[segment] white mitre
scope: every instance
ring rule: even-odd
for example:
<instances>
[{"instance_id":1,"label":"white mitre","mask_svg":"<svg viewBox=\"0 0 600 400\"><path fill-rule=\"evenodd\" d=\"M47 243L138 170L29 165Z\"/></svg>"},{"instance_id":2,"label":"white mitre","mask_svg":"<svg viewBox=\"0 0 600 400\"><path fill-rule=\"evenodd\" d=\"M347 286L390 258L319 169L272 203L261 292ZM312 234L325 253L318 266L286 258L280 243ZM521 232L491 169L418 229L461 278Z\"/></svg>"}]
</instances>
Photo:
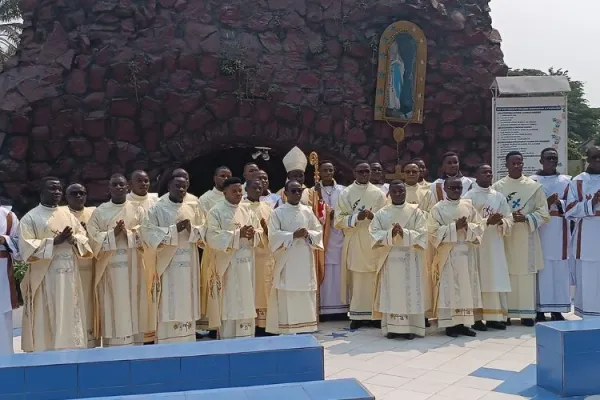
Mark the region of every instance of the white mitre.
<instances>
[{"instance_id":1,"label":"white mitre","mask_svg":"<svg viewBox=\"0 0 600 400\"><path fill-rule=\"evenodd\" d=\"M296 146L290 150L282 160L287 173L294 170L300 170L305 171L307 166L307 162L308 162L307 158L301 149Z\"/></svg>"}]
</instances>

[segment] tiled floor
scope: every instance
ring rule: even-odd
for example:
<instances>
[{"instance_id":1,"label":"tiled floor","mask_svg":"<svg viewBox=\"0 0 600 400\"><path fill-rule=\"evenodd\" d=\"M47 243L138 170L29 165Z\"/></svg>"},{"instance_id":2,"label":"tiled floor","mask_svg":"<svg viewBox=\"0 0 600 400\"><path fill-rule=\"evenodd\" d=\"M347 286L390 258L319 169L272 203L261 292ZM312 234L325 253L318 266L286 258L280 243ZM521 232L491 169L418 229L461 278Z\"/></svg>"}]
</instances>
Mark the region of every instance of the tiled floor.
<instances>
[{"instance_id":1,"label":"tiled floor","mask_svg":"<svg viewBox=\"0 0 600 400\"><path fill-rule=\"evenodd\" d=\"M410 341L399 339L385 339L379 330L364 328L354 331L348 330L349 322L329 322L320 325L320 331L315 334L325 348L325 374L327 379L352 377L362 382L379 400L500 400L523 399L550 400L559 398L535 387L535 329L521 326L517 323L503 331L479 332L476 338L450 338L430 327L427 337ZM15 351L20 351L20 336L14 336Z\"/></svg>"}]
</instances>

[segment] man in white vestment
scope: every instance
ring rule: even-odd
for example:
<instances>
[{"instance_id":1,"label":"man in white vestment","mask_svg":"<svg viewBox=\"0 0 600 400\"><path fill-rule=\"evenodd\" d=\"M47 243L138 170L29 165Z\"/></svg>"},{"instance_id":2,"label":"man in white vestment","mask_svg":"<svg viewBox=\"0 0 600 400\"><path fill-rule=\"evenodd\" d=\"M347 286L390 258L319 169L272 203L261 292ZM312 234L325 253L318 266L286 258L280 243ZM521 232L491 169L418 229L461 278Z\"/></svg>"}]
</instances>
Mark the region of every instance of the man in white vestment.
<instances>
[{"instance_id":1,"label":"man in white vestment","mask_svg":"<svg viewBox=\"0 0 600 400\"><path fill-rule=\"evenodd\" d=\"M320 286L319 295L319 312L321 321L334 320L347 320L347 314L349 310L349 305L347 301L342 302L340 291L342 287L341 280L341 265L342 251L344 240L344 235L342 231L332 226L334 222L336 208L339 196L345 187L337 183L334 178L335 170L333 163L323 160L319 166L320 181L315 186L313 190L319 193L320 197L326 206L325 215L327 219L321 222L323 226L323 242L325 251L324 268L324 279Z\"/></svg>"},{"instance_id":2,"label":"man in white vestment","mask_svg":"<svg viewBox=\"0 0 600 400\"><path fill-rule=\"evenodd\" d=\"M381 327L383 334L390 338L399 335L411 341L416 336L425 337L425 331L424 276L422 257L427 237L427 225L426 214L415 205L406 202L406 191L404 183L398 180L390 183L389 193L392 203L377 211L370 226L373 247L380 247L384 250L384 254L379 260L376 283L376 288L374 304L374 314L381 313Z\"/></svg>"},{"instance_id":3,"label":"man in white vestment","mask_svg":"<svg viewBox=\"0 0 600 400\"><path fill-rule=\"evenodd\" d=\"M62 198L63 187L58 178L48 176L42 180L40 204L25 215L18 226L19 250L23 260L31 265L20 284L24 302L22 329L22 350L26 352L35 352L53 350L83 348L87 347L87 332L84 297L78 265L81 258L92 257L92 252L88 244L88 239L81 224L66 208L58 206Z\"/></svg>"},{"instance_id":4,"label":"man in white vestment","mask_svg":"<svg viewBox=\"0 0 600 400\"><path fill-rule=\"evenodd\" d=\"M322 237L322 226L311 209L300 202L304 189L300 183L291 180L285 183L285 194L288 202L273 211L268 226L269 243L274 255L275 265L267 315L267 331L276 334L287 334L313 332L317 330L317 276L315 266L315 250L323 250Z\"/></svg>"},{"instance_id":5,"label":"man in white vestment","mask_svg":"<svg viewBox=\"0 0 600 400\"><path fill-rule=\"evenodd\" d=\"M261 235L263 234L258 217L250 208L247 203L242 203L243 192L241 179L237 178L229 178L224 182L223 187L225 199L217 204L209 211L207 220L206 243L215 253L215 273L209 282L209 303L208 308L209 326L215 326L220 319L220 338L250 337L255 335L255 321L256 317L254 273L255 265L254 248L262 243Z\"/></svg>"},{"instance_id":6,"label":"man in white vestment","mask_svg":"<svg viewBox=\"0 0 600 400\"><path fill-rule=\"evenodd\" d=\"M143 239L156 255L154 277L151 287L151 297L157 300L152 302L156 308L155 313L157 322L156 333L158 343L188 342L196 340L196 320L200 319L200 264L198 246L202 238L204 227L203 217L196 204L185 200L189 183L185 177L172 175L168 188L168 197L160 199L148 212L142 228Z\"/></svg>"},{"instance_id":7,"label":"man in white vestment","mask_svg":"<svg viewBox=\"0 0 600 400\"><path fill-rule=\"evenodd\" d=\"M274 261L273 255L268 242L268 222L273 210L268 203L260 200L263 190L262 181L255 179L251 179L246 182L246 198L244 201L257 216L263 229L262 242L260 246L255 247L255 304L257 316L256 321L256 336L266 336L266 324L268 301L273 279Z\"/></svg>"},{"instance_id":8,"label":"man in white vestment","mask_svg":"<svg viewBox=\"0 0 600 400\"><path fill-rule=\"evenodd\" d=\"M430 187L419 183L419 180L421 176L421 172L420 168L416 162L412 161L403 166L403 171L405 178L406 202L410 204L415 204L425 211L432 208L425 203L430 200L429 192Z\"/></svg>"},{"instance_id":9,"label":"man in white vestment","mask_svg":"<svg viewBox=\"0 0 600 400\"><path fill-rule=\"evenodd\" d=\"M431 268L434 316L438 317L438 327L445 328L446 336L455 337L462 335L474 337L476 333L468 327L475 323L474 316L475 310L482 308L480 280L477 268L477 255L474 248L481 243L484 228L480 217L470 200L461 200L463 189L461 177L449 177L444 182L444 188L447 198L434 205L428 217L428 231L429 241L428 245L434 248L434 261Z\"/></svg>"},{"instance_id":10,"label":"man in white vestment","mask_svg":"<svg viewBox=\"0 0 600 400\"><path fill-rule=\"evenodd\" d=\"M431 184L431 183L427 181L428 176L429 172L426 165L424 160L421 158L414 158L411 163L415 163L419 168L420 172L420 176L418 182L420 185L425 186L429 188Z\"/></svg>"},{"instance_id":11,"label":"man in white vestment","mask_svg":"<svg viewBox=\"0 0 600 400\"><path fill-rule=\"evenodd\" d=\"M571 299L570 286L571 280L570 271L569 248L571 241L570 223L564 215L571 176L559 174L556 169L559 161L557 151L552 148L546 148L541 152L540 159L542 169L530 178L542 185L546 197L550 215L550 222L540 227L539 231L544 261L544 267L537 273L537 309L536 322L546 321L545 313L551 313L551 320L556 321L564 320L562 313L567 313L571 311Z\"/></svg>"},{"instance_id":12,"label":"man in white vestment","mask_svg":"<svg viewBox=\"0 0 600 400\"><path fill-rule=\"evenodd\" d=\"M463 188L463 196L473 185L474 179L463 176L460 170L460 164L458 156L455 152L447 152L442 155L442 176L430 184L430 198L425 202L430 208L436 203L442 200L446 199L446 194L443 188L444 182L448 177L455 177L461 180Z\"/></svg>"},{"instance_id":13,"label":"man in white vestment","mask_svg":"<svg viewBox=\"0 0 600 400\"><path fill-rule=\"evenodd\" d=\"M282 160L287 173L287 180L293 180L301 184L303 188L306 188L305 184L305 172L308 161L304 153L297 147L293 147ZM312 206L313 196L313 189L303 190L301 201L302 204ZM285 204L286 201L285 188L281 188L277 193Z\"/></svg>"},{"instance_id":14,"label":"man in white vestment","mask_svg":"<svg viewBox=\"0 0 600 400\"><path fill-rule=\"evenodd\" d=\"M260 170L258 166L255 162L249 162L244 165L243 170L243 176L244 182L242 187L243 189L244 195L246 191L247 182L250 180L254 179L259 170Z\"/></svg>"},{"instance_id":15,"label":"man in white vestment","mask_svg":"<svg viewBox=\"0 0 600 400\"><path fill-rule=\"evenodd\" d=\"M196 323L196 328L200 330L205 330L210 329L209 337L213 339L217 338L217 329L220 325L220 320L214 321L217 325L209 327L207 311L209 292L208 286L211 276L215 276L216 272L215 257L214 251L209 246L204 246L201 253L201 312L202 318ZM224 200L223 185L226 180L232 177L232 172L228 167L224 166L216 167L213 178L214 188L201 195L198 201L198 206L205 222L207 220L209 211L218 203ZM198 333L197 338L203 337Z\"/></svg>"},{"instance_id":16,"label":"man in white vestment","mask_svg":"<svg viewBox=\"0 0 600 400\"><path fill-rule=\"evenodd\" d=\"M573 235L573 246L572 253L575 259L576 292L575 299L575 314L585 319L596 318L600 317L600 247L598 240L600 233L600 146L594 146L587 150L587 158L588 166L586 171L574 177L569 186L568 203L565 216L576 223Z\"/></svg>"},{"instance_id":17,"label":"man in white vestment","mask_svg":"<svg viewBox=\"0 0 600 400\"><path fill-rule=\"evenodd\" d=\"M536 290L537 274L544 266L543 257L539 233L539 228L550 221L547 200L542 185L523 175L523 158L520 152L515 151L507 153L506 160L508 176L495 183L492 188L505 196L513 214L514 223L512 229L511 235L505 238L505 249L509 270L511 291L508 295L509 318L506 323L510 325L510 318L521 318L521 323L526 326L533 326L536 313Z\"/></svg>"},{"instance_id":18,"label":"man in white vestment","mask_svg":"<svg viewBox=\"0 0 600 400\"><path fill-rule=\"evenodd\" d=\"M94 336L93 329L94 314L93 310L94 286L93 282L94 258L83 258L79 260L79 270L83 288L84 296L84 301L86 313L86 318L88 341L88 348L93 348L100 345L99 340ZM65 198L67 202L69 211L79 220L84 230L87 229L87 223L96 207L85 207L87 196L87 192L84 186L77 183L67 186Z\"/></svg>"},{"instance_id":19,"label":"man in white vestment","mask_svg":"<svg viewBox=\"0 0 600 400\"><path fill-rule=\"evenodd\" d=\"M379 249L372 249L369 228L371 221L374 217L374 213L381 209L386 203L386 195L376 186L369 182L371 172L369 163L364 161L357 161L354 171L355 182L343 190L339 196L335 213L335 228L340 229L344 234L344 242L342 252L341 291L340 295L343 305L347 300L347 292L349 286L351 294L349 316L351 320L351 329L357 329L365 323L369 323L376 327L380 328L380 321L374 320L372 316L375 282L379 258L384 253Z\"/></svg>"},{"instance_id":20,"label":"man in white vestment","mask_svg":"<svg viewBox=\"0 0 600 400\"><path fill-rule=\"evenodd\" d=\"M131 192L127 196L127 200L138 204L147 212L158 200L158 193L149 193L150 181L148 174L142 170L135 170L130 177L130 184Z\"/></svg>"},{"instance_id":21,"label":"man in white vestment","mask_svg":"<svg viewBox=\"0 0 600 400\"><path fill-rule=\"evenodd\" d=\"M176 168L178 169L173 170L171 174L171 178L184 178L188 183L188 188L190 183L189 173L185 169L181 168ZM184 202L198 203L198 197L193 194L187 191L184 200ZM168 191L159 199L168 199L170 195Z\"/></svg>"},{"instance_id":22,"label":"man in white vestment","mask_svg":"<svg viewBox=\"0 0 600 400\"><path fill-rule=\"evenodd\" d=\"M485 229L480 246L476 249L477 255L477 261L481 284L483 310L476 312L474 330L485 331L489 328L501 330L507 329L505 323L508 317L508 299L507 294L511 291L509 273L503 238L510 235L513 222L512 211L508 205L505 196L491 188L493 176L491 166L483 164L477 168L475 185L462 197L472 201L473 205L485 223Z\"/></svg>"},{"instance_id":23,"label":"man in white vestment","mask_svg":"<svg viewBox=\"0 0 600 400\"><path fill-rule=\"evenodd\" d=\"M0 206L0 355L13 354L13 310L19 308L13 265L13 261L20 259L18 248L17 235L19 225L19 221L15 214L7 208Z\"/></svg>"},{"instance_id":24,"label":"man in white vestment","mask_svg":"<svg viewBox=\"0 0 600 400\"><path fill-rule=\"evenodd\" d=\"M122 174L114 174L109 181L110 201L102 204L94 211L87 225L89 240L96 259L94 279L95 313L94 335L103 339L103 347L134 344L134 335L146 332L148 319L147 315L149 310L146 278L140 234L140 226L146 213L139 204L127 200L128 182Z\"/></svg>"},{"instance_id":25,"label":"man in white vestment","mask_svg":"<svg viewBox=\"0 0 600 400\"><path fill-rule=\"evenodd\" d=\"M255 174L255 178L261 181L263 190L263 192L259 201L268 203L272 209L279 207L283 202L280 195L276 193L272 193L269 189L269 180L267 172L263 170L260 170Z\"/></svg>"},{"instance_id":26,"label":"man in white vestment","mask_svg":"<svg viewBox=\"0 0 600 400\"><path fill-rule=\"evenodd\" d=\"M383 168L380 162L372 162L370 165L371 172L370 181L372 184L376 186L387 196L389 189L389 184L384 182L384 173Z\"/></svg>"}]
</instances>

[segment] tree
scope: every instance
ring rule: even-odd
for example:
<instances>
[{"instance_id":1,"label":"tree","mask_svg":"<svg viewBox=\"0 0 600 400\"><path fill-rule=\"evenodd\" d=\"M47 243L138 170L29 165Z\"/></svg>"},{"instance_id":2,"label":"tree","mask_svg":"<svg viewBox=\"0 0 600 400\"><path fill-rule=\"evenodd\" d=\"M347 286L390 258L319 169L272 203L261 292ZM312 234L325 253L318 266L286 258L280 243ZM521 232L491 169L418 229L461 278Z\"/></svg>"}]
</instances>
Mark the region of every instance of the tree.
<instances>
[{"instance_id":1,"label":"tree","mask_svg":"<svg viewBox=\"0 0 600 400\"><path fill-rule=\"evenodd\" d=\"M0 71L3 70L6 63L16 52L20 40L20 36L22 29L22 24L20 23L21 15L19 7L19 0L0 0Z\"/></svg>"},{"instance_id":2,"label":"tree","mask_svg":"<svg viewBox=\"0 0 600 400\"><path fill-rule=\"evenodd\" d=\"M578 148L584 142L592 138L600 139L600 109L590 107L588 101L585 97L585 88L583 82L571 79L566 70L552 68L546 72L534 69L521 69L509 70L508 76L564 76L569 80L571 91L568 96L568 143L569 159L578 159L580 155Z\"/></svg>"}]
</instances>

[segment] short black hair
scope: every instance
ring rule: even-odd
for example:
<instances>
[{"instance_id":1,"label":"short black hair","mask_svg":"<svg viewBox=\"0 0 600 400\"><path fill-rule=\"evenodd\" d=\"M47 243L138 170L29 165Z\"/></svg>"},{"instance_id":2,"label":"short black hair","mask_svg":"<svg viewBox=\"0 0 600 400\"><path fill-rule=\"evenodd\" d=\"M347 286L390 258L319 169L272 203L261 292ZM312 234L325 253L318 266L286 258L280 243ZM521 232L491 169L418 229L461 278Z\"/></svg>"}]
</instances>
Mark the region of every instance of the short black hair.
<instances>
[{"instance_id":1,"label":"short black hair","mask_svg":"<svg viewBox=\"0 0 600 400\"><path fill-rule=\"evenodd\" d=\"M365 160L358 160L354 162L354 169L356 169L359 165L364 164L366 164L370 166L371 163L369 161Z\"/></svg>"},{"instance_id":2,"label":"short black hair","mask_svg":"<svg viewBox=\"0 0 600 400\"><path fill-rule=\"evenodd\" d=\"M240 178L236 177L230 177L225 180L223 184L223 189L225 189L229 186L236 184L242 184L242 180Z\"/></svg>"},{"instance_id":3,"label":"short black hair","mask_svg":"<svg viewBox=\"0 0 600 400\"><path fill-rule=\"evenodd\" d=\"M220 166L216 168L214 172L214 176L217 176L220 171L223 170L227 170L231 172L230 168L226 166Z\"/></svg>"},{"instance_id":4,"label":"short black hair","mask_svg":"<svg viewBox=\"0 0 600 400\"><path fill-rule=\"evenodd\" d=\"M415 157L417 158L413 158L411 161L412 163L421 162L425 163L424 159L419 157Z\"/></svg>"},{"instance_id":5,"label":"short black hair","mask_svg":"<svg viewBox=\"0 0 600 400\"><path fill-rule=\"evenodd\" d=\"M62 186L62 182L58 177L54 176L49 176L42 178L40 182L40 188L42 188L49 182L53 182L58 181Z\"/></svg>"},{"instance_id":6,"label":"short black hair","mask_svg":"<svg viewBox=\"0 0 600 400\"><path fill-rule=\"evenodd\" d=\"M126 182L127 180L123 174L119 173L114 173L116 174L112 174L109 179L109 182L113 180L114 179L118 179L123 178Z\"/></svg>"},{"instance_id":7,"label":"short black hair","mask_svg":"<svg viewBox=\"0 0 600 400\"><path fill-rule=\"evenodd\" d=\"M523 158L523 156L521 152L517 151L511 151L507 153L505 157L505 162L508 162L509 158L513 156L521 156L519 157Z\"/></svg>"},{"instance_id":8,"label":"short black hair","mask_svg":"<svg viewBox=\"0 0 600 400\"><path fill-rule=\"evenodd\" d=\"M332 161L325 159L327 160L321 160L319 163L319 167L320 167L325 164L330 164L335 167L334 163Z\"/></svg>"},{"instance_id":9,"label":"short black hair","mask_svg":"<svg viewBox=\"0 0 600 400\"><path fill-rule=\"evenodd\" d=\"M441 158L441 160L443 163L445 159L449 157L455 157L459 158L458 154L456 152L452 151L448 151L444 153Z\"/></svg>"},{"instance_id":10,"label":"short black hair","mask_svg":"<svg viewBox=\"0 0 600 400\"><path fill-rule=\"evenodd\" d=\"M130 179L133 180L134 175L138 174L142 174L142 173L146 175L147 177L148 175L149 174L145 171L140 169L133 171L130 176Z\"/></svg>"},{"instance_id":11,"label":"short black hair","mask_svg":"<svg viewBox=\"0 0 600 400\"><path fill-rule=\"evenodd\" d=\"M382 165L382 163L380 161L376 160L374 161L372 161L368 164L372 165L373 164L378 164Z\"/></svg>"},{"instance_id":12,"label":"short black hair","mask_svg":"<svg viewBox=\"0 0 600 400\"><path fill-rule=\"evenodd\" d=\"M453 177L447 177L444 181L444 186L448 185L449 183L453 181L457 181L461 182L461 186L462 184L462 179L456 176L451 176Z\"/></svg>"},{"instance_id":13,"label":"short black hair","mask_svg":"<svg viewBox=\"0 0 600 400\"><path fill-rule=\"evenodd\" d=\"M479 171L481 168L486 167L490 167L491 169L491 165L488 163L481 163L476 166L475 171Z\"/></svg>"},{"instance_id":14,"label":"short black hair","mask_svg":"<svg viewBox=\"0 0 600 400\"><path fill-rule=\"evenodd\" d=\"M258 179L254 178L256 179L250 179L246 181L246 187L250 186L250 185L255 183L259 185L262 185L262 182Z\"/></svg>"},{"instance_id":15,"label":"short black hair","mask_svg":"<svg viewBox=\"0 0 600 400\"><path fill-rule=\"evenodd\" d=\"M404 181L397 179L393 180L389 183L390 188L393 185L400 185L404 186L406 185Z\"/></svg>"},{"instance_id":16,"label":"short black hair","mask_svg":"<svg viewBox=\"0 0 600 400\"><path fill-rule=\"evenodd\" d=\"M249 162L245 164L244 163L243 170L245 171L247 167L252 166L252 165L257 167L258 168L259 168L257 163L255 162Z\"/></svg>"},{"instance_id":17,"label":"short black hair","mask_svg":"<svg viewBox=\"0 0 600 400\"><path fill-rule=\"evenodd\" d=\"M556 152L558 155L558 151L554 148L550 147L547 147L542 150L540 154L540 158L543 158L545 153L551 151Z\"/></svg>"},{"instance_id":18,"label":"short black hair","mask_svg":"<svg viewBox=\"0 0 600 400\"><path fill-rule=\"evenodd\" d=\"M405 168L409 165L413 164L417 166L418 168L418 166L414 160L412 160L407 162L402 165L402 170L403 172Z\"/></svg>"},{"instance_id":19,"label":"short black hair","mask_svg":"<svg viewBox=\"0 0 600 400\"><path fill-rule=\"evenodd\" d=\"M592 151L598 151L600 150L600 146L596 145L594 145L590 147L586 150L586 157L590 157L589 156Z\"/></svg>"},{"instance_id":20,"label":"short black hair","mask_svg":"<svg viewBox=\"0 0 600 400\"><path fill-rule=\"evenodd\" d=\"M284 188L285 192L286 191L289 189L289 185L292 183L296 183L300 185L301 187L301 185L298 181L294 180L289 180L285 183Z\"/></svg>"}]
</instances>

